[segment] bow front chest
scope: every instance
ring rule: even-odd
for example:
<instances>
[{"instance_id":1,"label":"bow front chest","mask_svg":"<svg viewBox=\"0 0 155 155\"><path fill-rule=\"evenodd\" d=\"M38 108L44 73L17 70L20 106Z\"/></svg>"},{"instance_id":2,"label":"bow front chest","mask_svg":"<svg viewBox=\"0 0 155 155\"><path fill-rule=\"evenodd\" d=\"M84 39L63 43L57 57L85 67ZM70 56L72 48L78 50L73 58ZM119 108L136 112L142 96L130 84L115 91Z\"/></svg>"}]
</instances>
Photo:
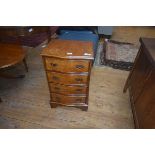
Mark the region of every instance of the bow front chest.
<instances>
[{"instance_id":1,"label":"bow front chest","mask_svg":"<svg viewBox=\"0 0 155 155\"><path fill-rule=\"evenodd\" d=\"M45 49L41 53L43 60L46 73L49 87L50 95L50 103L53 108L58 106L59 105L77 107L82 109L83 110L87 110L88 108L89 85L90 74L93 60L94 59L93 54L93 43L91 42L76 41L70 40L64 40L56 39L51 41Z\"/></svg>"}]
</instances>

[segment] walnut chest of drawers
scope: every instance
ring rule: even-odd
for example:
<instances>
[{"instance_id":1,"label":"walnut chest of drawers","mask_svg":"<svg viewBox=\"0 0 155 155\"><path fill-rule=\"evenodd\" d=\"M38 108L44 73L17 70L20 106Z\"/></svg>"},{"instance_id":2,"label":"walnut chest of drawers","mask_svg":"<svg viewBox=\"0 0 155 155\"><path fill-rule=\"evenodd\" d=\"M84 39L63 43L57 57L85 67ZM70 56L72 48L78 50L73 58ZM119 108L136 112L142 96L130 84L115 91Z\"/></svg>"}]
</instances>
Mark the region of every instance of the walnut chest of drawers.
<instances>
[{"instance_id":1,"label":"walnut chest of drawers","mask_svg":"<svg viewBox=\"0 0 155 155\"><path fill-rule=\"evenodd\" d=\"M93 55L93 43L91 42L74 41L70 40L65 40L55 39L50 42L47 47L43 50L41 54L43 59L44 65L46 72L49 87L50 95L51 100L50 101L51 107L57 107L58 105L69 106L77 107L82 109L83 110L87 110L88 108L89 85L90 74L92 65L92 62L94 58Z\"/></svg>"}]
</instances>

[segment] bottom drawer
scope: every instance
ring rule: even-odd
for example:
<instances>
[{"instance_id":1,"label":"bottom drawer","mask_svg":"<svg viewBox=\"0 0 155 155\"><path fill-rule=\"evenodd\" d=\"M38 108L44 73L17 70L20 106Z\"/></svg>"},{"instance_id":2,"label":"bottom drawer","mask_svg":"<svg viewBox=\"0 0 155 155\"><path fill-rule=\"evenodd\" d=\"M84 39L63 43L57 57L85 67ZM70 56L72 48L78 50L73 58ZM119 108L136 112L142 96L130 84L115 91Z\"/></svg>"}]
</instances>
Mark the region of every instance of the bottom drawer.
<instances>
[{"instance_id":1,"label":"bottom drawer","mask_svg":"<svg viewBox=\"0 0 155 155\"><path fill-rule=\"evenodd\" d=\"M56 102L67 105L70 104L85 103L86 101L86 96L82 95L84 96L72 96L62 95L54 93L51 93L51 100L52 102Z\"/></svg>"}]
</instances>

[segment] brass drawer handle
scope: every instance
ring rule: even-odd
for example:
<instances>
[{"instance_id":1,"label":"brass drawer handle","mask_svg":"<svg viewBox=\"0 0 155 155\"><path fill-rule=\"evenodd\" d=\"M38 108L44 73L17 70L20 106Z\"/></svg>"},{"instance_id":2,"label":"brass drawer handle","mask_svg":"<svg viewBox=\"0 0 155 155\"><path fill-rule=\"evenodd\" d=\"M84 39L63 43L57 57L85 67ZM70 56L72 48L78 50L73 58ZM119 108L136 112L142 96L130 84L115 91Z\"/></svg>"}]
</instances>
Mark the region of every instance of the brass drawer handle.
<instances>
[{"instance_id":1,"label":"brass drawer handle","mask_svg":"<svg viewBox=\"0 0 155 155\"><path fill-rule=\"evenodd\" d=\"M76 68L81 69L85 67L82 65L76 65Z\"/></svg>"},{"instance_id":2,"label":"brass drawer handle","mask_svg":"<svg viewBox=\"0 0 155 155\"><path fill-rule=\"evenodd\" d=\"M81 78L75 78L76 81L81 82L84 80Z\"/></svg>"},{"instance_id":3,"label":"brass drawer handle","mask_svg":"<svg viewBox=\"0 0 155 155\"><path fill-rule=\"evenodd\" d=\"M59 65L55 63L51 63L51 66L54 67L58 66Z\"/></svg>"},{"instance_id":4,"label":"brass drawer handle","mask_svg":"<svg viewBox=\"0 0 155 155\"><path fill-rule=\"evenodd\" d=\"M59 80L59 77L55 76L53 76L52 79L55 80Z\"/></svg>"}]
</instances>

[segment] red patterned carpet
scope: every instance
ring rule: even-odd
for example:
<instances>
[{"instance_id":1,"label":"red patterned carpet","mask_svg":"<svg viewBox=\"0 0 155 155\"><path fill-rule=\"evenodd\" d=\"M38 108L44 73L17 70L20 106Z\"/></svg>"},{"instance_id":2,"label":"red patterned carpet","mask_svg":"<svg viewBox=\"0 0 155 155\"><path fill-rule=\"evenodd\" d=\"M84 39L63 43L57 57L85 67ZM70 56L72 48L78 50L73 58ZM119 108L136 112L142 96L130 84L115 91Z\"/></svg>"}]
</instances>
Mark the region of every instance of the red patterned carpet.
<instances>
[{"instance_id":1,"label":"red patterned carpet","mask_svg":"<svg viewBox=\"0 0 155 155\"><path fill-rule=\"evenodd\" d=\"M111 66L112 67L117 69L130 70L132 66L138 51L138 49L135 45L128 43L123 43L114 41L106 40L104 43L103 47L104 47L101 53L101 65Z\"/></svg>"}]
</instances>

